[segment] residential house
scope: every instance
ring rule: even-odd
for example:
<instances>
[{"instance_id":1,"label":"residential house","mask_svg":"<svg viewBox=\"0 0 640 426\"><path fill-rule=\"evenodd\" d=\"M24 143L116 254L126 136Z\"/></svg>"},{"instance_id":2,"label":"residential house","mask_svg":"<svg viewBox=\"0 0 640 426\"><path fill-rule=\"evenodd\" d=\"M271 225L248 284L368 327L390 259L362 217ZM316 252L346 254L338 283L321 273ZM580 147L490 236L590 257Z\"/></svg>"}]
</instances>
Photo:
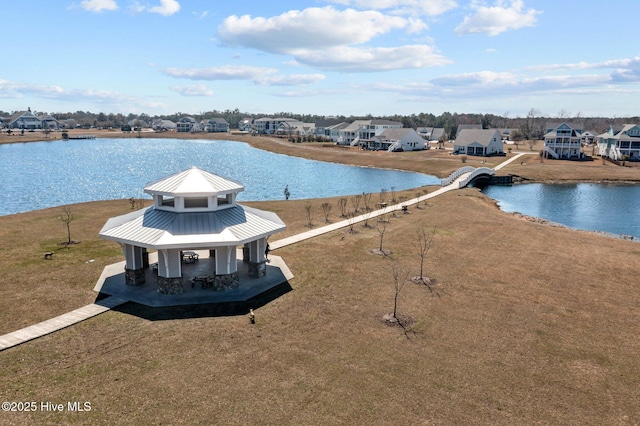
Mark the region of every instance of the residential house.
<instances>
[{"instance_id":1,"label":"residential house","mask_svg":"<svg viewBox=\"0 0 640 426\"><path fill-rule=\"evenodd\" d=\"M503 155L503 145L500 131L496 129L464 129L457 132L457 136L454 142L454 153L478 156L482 156Z\"/></svg>"},{"instance_id":2,"label":"residential house","mask_svg":"<svg viewBox=\"0 0 640 426\"><path fill-rule=\"evenodd\" d=\"M640 125L634 124L626 124L620 129L616 129L609 127L606 132L596 137L596 142L598 149L599 155L619 161L627 160L634 161L640 161Z\"/></svg>"},{"instance_id":3,"label":"residential house","mask_svg":"<svg viewBox=\"0 0 640 426\"><path fill-rule=\"evenodd\" d=\"M57 130L60 128L60 124L58 120L53 117L49 114L45 113L41 113L37 115L37 117L40 121L42 129Z\"/></svg>"},{"instance_id":4,"label":"residential house","mask_svg":"<svg viewBox=\"0 0 640 426\"><path fill-rule=\"evenodd\" d=\"M557 123L547 124L546 129L547 131L544 137L544 154L545 158L563 159L578 159L583 157L584 155L581 151L582 126L575 123L571 124L563 122L556 126Z\"/></svg>"},{"instance_id":5,"label":"residential house","mask_svg":"<svg viewBox=\"0 0 640 426\"><path fill-rule=\"evenodd\" d=\"M170 120L161 119L157 119L152 122L152 129L155 131L160 132L171 131L175 131L177 127L176 123Z\"/></svg>"},{"instance_id":6,"label":"residential house","mask_svg":"<svg viewBox=\"0 0 640 426\"><path fill-rule=\"evenodd\" d=\"M339 145L345 144L342 138L341 132L351 124L343 121L339 123L325 128L324 133L324 137L328 138L332 141Z\"/></svg>"},{"instance_id":7,"label":"residential house","mask_svg":"<svg viewBox=\"0 0 640 426\"><path fill-rule=\"evenodd\" d=\"M428 149L429 146L423 137L412 128L387 128L379 135L375 136L370 140L367 141L365 147L368 149L394 151L412 151Z\"/></svg>"},{"instance_id":8,"label":"residential house","mask_svg":"<svg viewBox=\"0 0 640 426\"><path fill-rule=\"evenodd\" d=\"M329 134L330 129L339 124L344 123L344 120L332 116L324 117L316 119L315 126L315 132L316 136L319 136L327 138L329 137L328 132Z\"/></svg>"},{"instance_id":9,"label":"residential house","mask_svg":"<svg viewBox=\"0 0 640 426\"><path fill-rule=\"evenodd\" d=\"M291 119L291 120L281 121L275 130L275 134L279 135L290 136L305 136L304 127L304 123L300 121Z\"/></svg>"},{"instance_id":10,"label":"residential house","mask_svg":"<svg viewBox=\"0 0 640 426\"><path fill-rule=\"evenodd\" d=\"M11 129L41 129L42 125L40 119L36 115L31 112L29 107L27 111L23 111L17 112L12 115L7 122L7 127Z\"/></svg>"},{"instance_id":11,"label":"residential house","mask_svg":"<svg viewBox=\"0 0 640 426\"><path fill-rule=\"evenodd\" d=\"M446 137L446 133L444 128L430 127L419 127L415 130L426 140L432 142L437 142L441 138Z\"/></svg>"},{"instance_id":12,"label":"residential house","mask_svg":"<svg viewBox=\"0 0 640 426\"><path fill-rule=\"evenodd\" d=\"M253 120L249 118L245 118L247 119L242 119L238 124L238 129L241 131L247 132L251 132L253 129Z\"/></svg>"},{"instance_id":13,"label":"residential house","mask_svg":"<svg viewBox=\"0 0 640 426\"><path fill-rule=\"evenodd\" d=\"M345 127L341 130L338 143L341 144L349 144L353 146L360 145L358 146L366 147L369 141L373 141L373 137L381 135L385 130L395 128L402 128L403 124L395 121L380 119L372 119L370 120L357 120Z\"/></svg>"},{"instance_id":14,"label":"residential house","mask_svg":"<svg viewBox=\"0 0 640 426\"><path fill-rule=\"evenodd\" d=\"M203 128L204 128L206 132L228 132L230 127L228 122L223 118L212 118L200 124L204 124Z\"/></svg>"},{"instance_id":15,"label":"residential house","mask_svg":"<svg viewBox=\"0 0 640 426\"><path fill-rule=\"evenodd\" d=\"M127 124L128 124L130 128L136 130L141 129L148 128L152 127L143 119L139 118L135 118L130 120L129 120Z\"/></svg>"},{"instance_id":16,"label":"residential house","mask_svg":"<svg viewBox=\"0 0 640 426\"><path fill-rule=\"evenodd\" d=\"M274 134L280 125L283 123L299 122L299 120L284 117L276 118L265 117L258 119L254 120L253 124L257 132L261 134Z\"/></svg>"},{"instance_id":17,"label":"residential house","mask_svg":"<svg viewBox=\"0 0 640 426\"><path fill-rule=\"evenodd\" d=\"M187 116L181 118L176 124L176 132L185 132L187 133L192 132L196 132L200 131L200 126L193 117Z\"/></svg>"}]
</instances>

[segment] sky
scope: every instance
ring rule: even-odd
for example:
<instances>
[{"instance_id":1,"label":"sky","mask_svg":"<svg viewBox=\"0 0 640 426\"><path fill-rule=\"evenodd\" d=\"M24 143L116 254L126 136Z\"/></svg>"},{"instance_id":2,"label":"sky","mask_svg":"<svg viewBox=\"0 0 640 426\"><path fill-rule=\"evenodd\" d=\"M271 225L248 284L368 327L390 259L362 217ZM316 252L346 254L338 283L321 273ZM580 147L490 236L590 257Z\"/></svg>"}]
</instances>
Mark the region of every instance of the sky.
<instances>
[{"instance_id":1,"label":"sky","mask_svg":"<svg viewBox=\"0 0 640 426\"><path fill-rule=\"evenodd\" d=\"M638 0L611 0L593 3L580 0L259 0L50 0L33 2L0 0L2 53L0 60L0 110L7 112L27 110L54 113L81 111L154 115L231 110L265 115L280 112L325 115L406 115L423 113L489 113L512 118L526 116L530 110L547 117L583 116L628 117L640 115L640 27L633 22L640 11Z\"/></svg>"}]
</instances>

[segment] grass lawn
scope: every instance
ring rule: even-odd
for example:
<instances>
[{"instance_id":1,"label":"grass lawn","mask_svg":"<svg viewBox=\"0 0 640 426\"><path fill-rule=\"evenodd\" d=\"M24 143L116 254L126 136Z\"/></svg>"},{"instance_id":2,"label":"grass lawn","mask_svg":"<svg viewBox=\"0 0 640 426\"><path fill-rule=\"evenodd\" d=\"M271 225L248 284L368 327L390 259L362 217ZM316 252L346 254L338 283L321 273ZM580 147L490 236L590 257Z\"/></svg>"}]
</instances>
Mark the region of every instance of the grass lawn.
<instances>
[{"instance_id":1,"label":"grass lawn","mask_svg":"<svg viewBox=\"0 0 640 426\"><path fill-rule=\"evenodd\" d=\"M66 329L0 353L0 394L5 401L91 402L91 412L0 413L1 424L435 424L640 424L640 284L636 275L640 265L639 243L527 221L500 211L494 202L471 187L431 199L427 205L390 218L382 246L393 253L385 257L370 253L380 245L380 235L375 226L354 225L354 232L344 229L277 250L293 271L292 291L256 310L256 325L245 316L203 315L197 318L154 321L114 310ZM65 249L66 232L58 208L0 217L0 335L66 312L96 300L92 289L104 265L123 259L118 245L97 238L105 219L131 210L128 200L73 205L72 238L82 242ZM511 166L516 174L541 180L589 179L595 175L638 181L639 173L597 162L568 164L564 170L555 162L534 160ZM408 330L382 322L382 315L392 312L394 292L392 265L398 263L411 275L417 275L421 264L414 245L418 229L436 230L424 273L435 281L436 295L423 285L407 282L399 295L398 312L412 321ZM339 221L338 197L334 199L245 203L278 213L289 228L274 240L309 229L304 207L313 206L313 228L324 224L321 203L331 203L330 221ZM349 161L446 174L461 165L460 160L438 159L432 150L420 153L348 153ZM347 161L342 150L312 146L289 146L254 137L264 147L332 161ZM395 195L413 198L422 188ZM53 261L41 258L46 251L55 251Z\"/></svg>"}]
</instances>

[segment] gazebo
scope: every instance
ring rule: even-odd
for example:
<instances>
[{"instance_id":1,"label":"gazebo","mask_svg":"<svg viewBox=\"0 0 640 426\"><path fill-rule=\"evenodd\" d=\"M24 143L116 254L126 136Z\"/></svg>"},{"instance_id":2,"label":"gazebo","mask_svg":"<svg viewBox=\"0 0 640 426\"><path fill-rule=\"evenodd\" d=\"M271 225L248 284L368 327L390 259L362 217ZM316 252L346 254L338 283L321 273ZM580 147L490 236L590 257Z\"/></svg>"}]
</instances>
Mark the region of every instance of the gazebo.
<instances>
[{"instance_id":1,"label":"gazebo","mask_svg":"<svg viewBox=\"0 0 640 426\"><path fill-rule=\"evenodd\" d=\"M243 259L248 265L248 276L256 278L266 275L266 257L267 237L285 229L285 225L276 214L245 206L236 203L237 194L244 190L244 186L238 182L194 167L189 169L149 183L144 188L144 192L153 196L153 206L109 219L100 231L100 237L118 242L121 246L125 257L125 283L133 287L146 283L145 272L150 266L148 249L157 250L158 265L151 265L157 272L157 289L159 293L173 294L182 292L182 264L197 259L196 250L209 250L209 256L216 259L212 264L210 287L220 290L238 288L239 282L237 248L241 246Z\"/></svg>"}]
</instances>

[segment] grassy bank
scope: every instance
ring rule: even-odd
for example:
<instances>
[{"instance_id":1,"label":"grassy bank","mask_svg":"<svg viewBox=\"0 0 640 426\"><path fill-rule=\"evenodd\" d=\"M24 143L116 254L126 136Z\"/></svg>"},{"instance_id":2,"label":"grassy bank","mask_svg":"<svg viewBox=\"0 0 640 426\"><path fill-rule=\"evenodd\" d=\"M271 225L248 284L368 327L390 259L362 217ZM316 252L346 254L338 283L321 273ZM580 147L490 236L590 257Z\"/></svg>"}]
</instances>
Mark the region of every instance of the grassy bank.
<instances>
[{"instance_id":1,"label":"grassy bank","mask_svg":"<svg viewBox=\"0 0 640 426\"><path fill-rule=\"evenodd\" d=\"M252 326L246 316L217 316L205 312L199 318L150 321L135 315L135 308L107 313L43 338L0 353L0 376L2 401L90 401L90 413L0 413L2 424L368 424L639 424L640 388L639 342L640 290L636 274L640 265L640 244L528 221L500 211L491 200L471 188L441 196L390 219L382 246L393 253L385 258L371 253L380 244L378 229L357 225L278 250L294 274L290 292L255 311L257 322ZM123 259L117 244L98 239L98 232L108 217L129 212L130 202L123 200L73 205L72 238L83 242L65 248L66 232L58 208L0 217L0 334L70 311L96 299L92 288L104 265ZM425 266L425 275L435 280L437 295L422 285L406 282L398 301L399 313L413 323L407 332L380 319L393 308L392 262L400 262L412 276L419 272L419 258L415 250L416 232L422 227L436 232ZM304 207L312 206L314 227L323 225L322 202L332 204L329 221L339 221L338 197L333 199L247 203L279 214L289 228L273 240L309 229ZM460 160L426 158L432 153L348 153L360 161L391 168L405 161L411 171L436 162L434 170L460 167ZM550 167L563 176L592 177L598 168L618 170L612 165L576 163L574 172L559 170L559 163L535 161L512 166L520 175L543 176ZM345 153L332 148L281 144L255 137L257 147L332 161L344 161ZM53 261L42 259L45 251L55 251ZM422 189L396 194L412 198Z\"/></svg>"},{"instance_id":2,"label":"grassy bank","mask_svg":"<svg viewBox=\"0 0 640 426\"><path fill-rule=\"evenodd\" d=\"M235 316L149 321L128 313L110 312L54 334L0 353L3 400L91 401L90 413L0 413L4 424L62 423L66 424L107 423L234 424L421 423L548 423L633 424L639 422L640 368L637 362L640 295L637 281L640 253L639 244L525 221L499 211L493 203L471 188L431 200L430 206L392 217L382 245L394 254L385 258L370 253L380 243L378 230L357 224L353 233L342 230L279 250L295 275L291 291L256 311L258 324L250 325L246 316ZM8 279L3 280L0 311L4 332L89 304L95 296L91 289L103 265L120 258L118 247L98 239L96 234L108 216L129 210L127 201L74 205L73 236L83 243L56 251L53 262L41 259L42 250L56 250L58 240L64 241L64 230L54 219L55 209L0 218L3 246L0 264ZM412 245L418 227L436 228L434 244L426 263L426 274L437 281L438 298L425 287L408 282L400 295L398 311L414 320L409 333L381 322L382 315L391 312L394 294L390 263L400 261L415 275L420 262ZM255 204L278 211L293 232L305 229L304 201Z\"/></svg>"}]
</instances>

